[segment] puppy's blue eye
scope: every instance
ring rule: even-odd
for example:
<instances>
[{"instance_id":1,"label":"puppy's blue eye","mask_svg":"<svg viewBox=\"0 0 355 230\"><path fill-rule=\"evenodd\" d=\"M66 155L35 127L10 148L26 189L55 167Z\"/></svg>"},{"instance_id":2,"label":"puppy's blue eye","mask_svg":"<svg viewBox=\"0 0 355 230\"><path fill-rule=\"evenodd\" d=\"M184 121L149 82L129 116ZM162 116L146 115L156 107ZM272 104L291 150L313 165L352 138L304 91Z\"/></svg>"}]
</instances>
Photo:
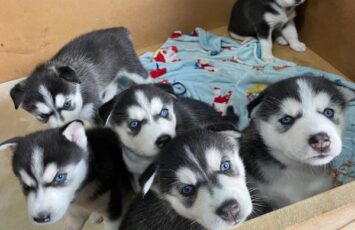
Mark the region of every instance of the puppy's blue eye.
<instances>
[{"instance_id":1,"label":"puppy's blue eye","mask_svg":"<svg viewBox=\"0 0 355 230\"><path fill-rule=\"evenodd\" d=\"M283 125L289 125L293 124L294 120L294 118L288 115L287 115L283 117L278 121Z\"/></svg>"},{"instance_id":2,"label":"puppy's blue eye","mask_svg":"<svg viewBox=\"0 0 355 230\"><path fill-rule=\"evenodd\" d=\"M159 116L165 118L167 118L169 115L169 110L165 108L163 108L160 113Z\"/></svg>"},{"instance_id":3,"label":"puppy's blue eye","mask_svg":"<svg viewBox=\"0 0 355 230\"><path fill-rule=\"evenodd\" d=\"M63 109L66 110L70 109L71 107L71 101L66 101L63 105Z\"/></svg>"},{"instance_id":4,"label":"puppy's blue eye","mask_svg":"<svg viewBox=\"0 0 355 230\"><path fill-rule=\"evenodd\" d=\"M58 173L54 179L54 183L58 185L59 184L61 184L65 182L67 178L67 174L65 173L60 173L59 175Z\"/></svg>"},{"instance_id":5,"label":"puppy's blue eye","mask_svg":"<svg viewBox=\"0 0 355 230\"><path fill-rule=\"evenodd\" d=\"M133 130L138 129L140 126L140 122L136 120L134 120L129 123L129 128Z\"/></svg>"},{"instance_id":6,"label":"puppy's blue eye","mask_svg":"<svg viewBox=\"0 0 355 230\"><path fill-rule=\"evenodd\" d=\"M194 186L190 185L184 185L181 189L180 193L184 196L188 197L189 196L193 195L194 193Z\"/></svg>"},{"instance_id":7,"label":"puppy's blue eye","mask_svg":"<svg viewBox=\"0 0 355 230\"><path fill-rule=\"evenodd\" d=\"M326 116L328 118L333 118L334 116L334 110L330 108L326 108L326 110L325 108L323 112L324 116Z\"/></svg>"},{"instance_id":8,"label":"puppy's blue eye","mask_svg":"<svg viewBox=\"0 0 355 230\"><path fill-rule=\"evenodd\" d=\"M231 162L228 160L224 161L223 161L220 166L220 171L222 172L226 172L230 170L231 168Z\"/></svg>"}]
</instances>

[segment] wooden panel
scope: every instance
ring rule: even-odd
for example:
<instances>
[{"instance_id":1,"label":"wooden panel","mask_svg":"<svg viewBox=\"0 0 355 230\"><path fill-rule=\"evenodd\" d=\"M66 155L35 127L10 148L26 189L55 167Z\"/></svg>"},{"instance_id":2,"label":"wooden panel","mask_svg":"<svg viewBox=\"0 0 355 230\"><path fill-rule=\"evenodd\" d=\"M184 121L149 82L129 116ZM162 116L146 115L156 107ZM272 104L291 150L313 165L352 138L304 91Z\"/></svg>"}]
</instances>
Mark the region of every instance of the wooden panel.
<instances>
[{"instance_id":1,"label":"wooden panel","mask_svg":"<svg viewBox=\"0 0 355 230\"><path fill-rule=\"evenodd\" d=\"M301 40L309 47L327 61L337 68L349 78L355 81L355 16L355 0L307 0L304 6L300 9L300 13L297 20L301 28L300 33Z\"/></svg>"},{"instance_id":2,"label":"wooden panel","mask_svg":"<svg viewBox=\"0 0 355 230\"><path fill-rule=\"evenodd\" d=\"M58 49L75 36L94 29L123 25L127 27L132 33L135 46L140 48L162 42L172 30L180 29L185 31L189 31L198 26L208 29L215 28L227 24L231 8L235 0L146 0L78 0L74 1L70 0L38 0L34 1L26 0L0 0L0 82L6 81L27 75L35 65L53 55Z\"/></svg>"},{"instance_id":3,"label":"wooden panel","mask_svg":"<svg viewBox=\"0 0 355 230\"><path fill-rule=\"evenodd\" d=\"M315 229L328 230L338 230L355 229L355 203L351 203L339 208L323 214L303 222L286 229L289 230L311 230Z\"/></svg>"}]
</instances>

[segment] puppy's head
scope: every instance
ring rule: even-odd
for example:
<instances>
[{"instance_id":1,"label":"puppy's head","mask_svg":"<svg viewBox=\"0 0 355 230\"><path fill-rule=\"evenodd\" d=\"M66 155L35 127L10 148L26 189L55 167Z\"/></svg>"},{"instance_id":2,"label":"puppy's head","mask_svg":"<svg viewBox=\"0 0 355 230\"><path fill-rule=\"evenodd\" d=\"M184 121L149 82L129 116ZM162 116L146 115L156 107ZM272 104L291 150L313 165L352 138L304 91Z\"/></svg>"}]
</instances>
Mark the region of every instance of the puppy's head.
<instances>
[{"instance_id":1,"label":"puppy's head","mask_svg":"<svg viewBox=\"0 0 355 230\"><path fill-rule=\"evenodd\" d=\"M143 186L143 193L145 193L152 187L153 192L157 192L162 199L166 200L179 215L196 222L208 229L225 229L237 225L245 220L252 210L252 202L246 184L245 173L242 161L239 155L239 147L235 137L227 132L223 134L204 130L196 130L177 137L168 144L164 149L155 164L155 171L148 168L146 172L141 178L145 178L145 182ZM151 176L145 176L149 172Z\"/></svg>"},{"instance_id":2,"label":"puppy's head","mask_svg":"<svg viewBox=\"0 0 355 230\"><path fill-rule=\"evenodd\" d=\"M329 163L335 157L340 154L342 146L341 136L344 124L344 111L347 101L355 99L355 93L341 86L337 86L333 83L323 78L307 77L296 77L281 81L270 86L263 92L253 105L256 106L252 112L252 118L265 143L272 151L276 158L284 163L294 161L311 165L321 165Z\"/></svg>"},{"instance_id":3,"label":"puppy's head","mask_svg":"<svg viewBox=\"0 0 355 230\"><path fill-rule=\"evenodd\" d=\"M11 89L10 94L16 109L21 106L24 109L32 114L39 121L47 124L51 127L58 127L68 122L79 118L83 103L79 87L80 81L74 70L67 66L57 66L53 64L44 64L37 67L31 75L26 79L18 83Z\"/></svg>"},{"instance_id":4,"label":"puppy's head","mask_svg":"<svg viewBox=\"0 0 355 230\"><path fill-rule=\"evenodd\" d=\"M154 156L175 136L176 118L174 111L174 104L175 96L171 94L170 89L166 86L159 87L155 85L135 85L124 91L114 99L101 107L99 110L99 114L106 124L114 129L118 133L121 140L124 145L136 153L146 156Z\"/></svg>"},{"instance_id":5,"label":"puppy's head","mask_svg":"<svg viewBox=\"0 0 355 230\"><path fill-rule=\"evenodd\" d=\"M305 2L305 0L276 0L277 3L281 6L286 8L287 7L292 7L297 6Z\"/></svg>"},{"instance_id":6,"label":"puppy's head","mask_svg":"<svg viewBox=\"0 0 355 230\"><path fill-rule=\"evenodd\" d=\"M87 160L88 156L87 149L87 141L85 131L82 123L78 121L74 121L61 129L52 129L31 134L24 137L14 138L0 144L0 150L10 148L13 150L13 170L23 188L23 192L27 199L29 216L36 224L50 224L59 220L63 217L74 197L75 193L85 178L87 170Z\"/></svg>"}]
</instances>

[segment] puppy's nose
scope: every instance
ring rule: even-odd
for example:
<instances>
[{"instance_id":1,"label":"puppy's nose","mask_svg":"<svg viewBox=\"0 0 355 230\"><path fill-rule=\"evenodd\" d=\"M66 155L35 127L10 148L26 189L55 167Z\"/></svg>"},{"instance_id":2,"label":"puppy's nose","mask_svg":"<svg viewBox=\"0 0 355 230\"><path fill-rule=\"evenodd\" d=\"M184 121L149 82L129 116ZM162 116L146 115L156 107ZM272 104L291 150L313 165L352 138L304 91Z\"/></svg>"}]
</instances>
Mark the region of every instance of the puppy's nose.
<instances>
[{"instance_id":1,"label":"puppy's nose","mask_svg":"<svg viewBox=\"0 0 355 230\"><path fill-rule=\"evenodd\" d=\"M35 217L33 217L33 220L38 223L48 223L50 220L50 214L48 213L40 213Z\"/></svg>"},{"instance_id":2,"label":"puppy's nose","mask_svg":"<svg viewBox=\"0 0 355 230\"><path fill-rule=\"evenodd\" d=\"M228 222L235 222L240 212L240 209L237 201L233 199L223 202L222 204L216 211L217 215L221 217L224 220Z\"/></svg>"},{"instance_id":3,"label":"puppy's nose","mask_svg":"<svg viewBox=\"0 0 355 230\"><path fill-rule=\"evenodd\" d=\"M162 148L171 140L171 136L167 135L162 135L158 137L155 143L158 148Z\"/></svg>"},{"instance_id":4,"label":"puppy's nose","mask_svg":"<svg viewBox=\"0 0 355 230\"><path fill-rule=\"evenodd\" d=\"M308 142L311 147L318 152L322 153L328 150L330 146L330 139L326 132L321 132L314 135L311 135Z\"/></svg>"}]
</instances>

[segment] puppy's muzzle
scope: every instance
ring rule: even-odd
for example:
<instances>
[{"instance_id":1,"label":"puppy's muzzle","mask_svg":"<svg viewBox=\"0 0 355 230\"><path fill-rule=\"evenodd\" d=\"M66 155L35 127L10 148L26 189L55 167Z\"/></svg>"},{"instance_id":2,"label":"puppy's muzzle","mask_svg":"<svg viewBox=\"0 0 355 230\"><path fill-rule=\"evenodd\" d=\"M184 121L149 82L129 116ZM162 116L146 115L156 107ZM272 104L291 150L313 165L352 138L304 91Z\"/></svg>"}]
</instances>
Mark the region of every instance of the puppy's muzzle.
<instances>
[{"instance_id":1,"label":"puppy's muzzle","mask_svg":"<svg viewBox=\"0 0 355 230\"><path fill-rule=\"evenodd\" d=\"M48 213L46 213L42 212L44 213L39 213L37 216L33 217L33 219L36 223L40 223L40 224L44 223L48 223L51 219L50 214Z\"/></svg>"},{"instance_id":2,"label":"puppy's muzzle","mask_svg":"<svg viewBox=\"0 0 355 230\"><path fill-rule=\"evenodd\" d=\"M221 217L224 221L229 222L235 222L238 220L238 216L240 212L240 210L239 205L237 201L233 199L229 200L228 200L222 203L220 207L216 210L216 214Z\"/></svg>"},{"instance_id":3,"label":"puppy's muzzle","mask_svg":"<svg viewBox=\"0 0 355 230\"><path fill-rule=\"evenodd\" d=\"M155 143L158 148L162 148L172 139L170 135L162 135L158 137Z\"/></svg>"},{"instance_id":4,"label":"puppy's muzzle","mask_svg":"<svg viewBox=\"0 0 355 230\"><path fill-rule=\"evenodd\" d=\"M314 135L311 135L308 142L309 142L309 145L316 151L320 153L324 153L328 151L331 143L330 140L329 136L325 132L321 132Z\"/></svg>"}]
</instances>

